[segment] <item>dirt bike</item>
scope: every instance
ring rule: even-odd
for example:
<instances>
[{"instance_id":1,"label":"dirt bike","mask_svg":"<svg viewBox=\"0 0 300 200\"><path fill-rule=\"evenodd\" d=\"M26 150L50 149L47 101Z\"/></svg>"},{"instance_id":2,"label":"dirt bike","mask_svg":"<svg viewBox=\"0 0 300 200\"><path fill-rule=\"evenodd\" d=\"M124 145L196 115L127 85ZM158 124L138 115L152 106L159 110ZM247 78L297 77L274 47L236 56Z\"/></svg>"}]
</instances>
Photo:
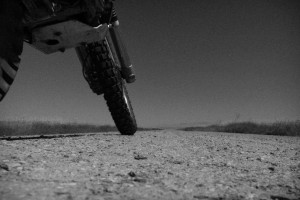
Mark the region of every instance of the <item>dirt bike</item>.
<instances>
[{"instance_id":1,"label":"dirt bike","mask_svg":"<svg viewBox=\"0 0 300 200\"><path fill-rule=\"evenodd\" d=\"M135 77L131 63L125 47L118 31L119 22L114 8L112 0L23 0L22 5L24 12L23 19L24 37L24 41L39 50L47 54L53 53L59 51L63 52L67 49L74 47L82 66L83 75L93 92L99 95L103 94L112 117L120 133L124 135L133 135L137 129L137 124L133 110L126 87L126 83L131 83L135 81Z\"/></svg>"}]
</instances>

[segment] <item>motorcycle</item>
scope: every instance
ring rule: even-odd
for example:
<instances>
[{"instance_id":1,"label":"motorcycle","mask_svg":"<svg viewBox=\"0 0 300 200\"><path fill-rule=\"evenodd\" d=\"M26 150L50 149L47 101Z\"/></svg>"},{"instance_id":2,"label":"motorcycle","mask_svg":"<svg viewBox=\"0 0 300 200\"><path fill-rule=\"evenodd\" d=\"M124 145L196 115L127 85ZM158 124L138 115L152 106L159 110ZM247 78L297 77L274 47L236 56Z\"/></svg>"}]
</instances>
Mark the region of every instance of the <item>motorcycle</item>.
<instances>
[{"instance_id":1,"label":"motorcycle","mask_svg":"<svg viewBox=\"0 0 300 200\"><path fill-rule=\"evenodd\" d=\"M23 0L22 2L24 13L23 19L24 37L24 41L30 45L46 54L50 54L58 51L63 52L67 49L71 48L75 48L77 55L82 66L83 75L93 92L98 95L103 95L116 126L122 135L133 135L137 129L137 124L129 96L126 87L126 83L132 83L136 80L133 68L118 30L119 22L114 6L114 0Z\"/></svg>"}]
</instances>

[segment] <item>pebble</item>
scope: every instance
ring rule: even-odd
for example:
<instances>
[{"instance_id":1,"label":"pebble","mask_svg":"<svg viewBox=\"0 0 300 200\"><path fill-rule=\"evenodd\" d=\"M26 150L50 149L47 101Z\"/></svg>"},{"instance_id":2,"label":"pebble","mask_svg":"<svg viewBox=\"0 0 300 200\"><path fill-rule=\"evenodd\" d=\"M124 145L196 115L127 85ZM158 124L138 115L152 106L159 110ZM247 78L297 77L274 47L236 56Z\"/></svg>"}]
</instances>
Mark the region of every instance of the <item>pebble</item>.
<instances>
[{"instance_id":1,"label":"pebble","mask_svg":"<svg viewBox=\"0 0 300 200\"><path fill-rule=\"evenodd\" d=\"M132 171L131 171L127 174L131 177L136 177L136 174Z\"/></svg>"},{"instance_id":2,"label":"pebble","mask_svg":"<svg viewBox=\"0 0 300 200\"><path fill-rule=\"evenodd\" d=\"M7 164L0 162L0 169L2 169L8 171L9 171L9 168Z\"/></svg>"},{"instance_id":3,"label":"pebble","mask_svg":"<svg viewBox=\"0 0 300 200\"><path fill-rule=\"evenodd\" d=\"M134 178L133 181L141 183L146 183L148 181L146 179L142 178Z\"/></svg>"},{"instance_id":4,"label":"pebble","mask_svg":"<svg viewBox=\"0 0 300 200\"><path fill-rule=\"evenodd\" d=\"M175 164L183 164L185 162L178 160L176 160L171 163Z\"/></svg>"},{"instance_id":5,"label":"pebble","mask_svg":"<svg viewBox=\"0 0 300 200\"><path fill-rule=\"evenodd\" d=\"M275 168L273 167L269 167L267 168L271 171L275 171Z\"/></svg>"},{"instance_id":6,"label":"pebble","mask_svg":"<svg viewBox=\"0 0 300 200\"><path fill-rule=\"evenodd\" d=\"M147 157L140 154L136 154L134 157L134 159L139 160L143 160L147 159Z\"/></svg>"}]
</instances>

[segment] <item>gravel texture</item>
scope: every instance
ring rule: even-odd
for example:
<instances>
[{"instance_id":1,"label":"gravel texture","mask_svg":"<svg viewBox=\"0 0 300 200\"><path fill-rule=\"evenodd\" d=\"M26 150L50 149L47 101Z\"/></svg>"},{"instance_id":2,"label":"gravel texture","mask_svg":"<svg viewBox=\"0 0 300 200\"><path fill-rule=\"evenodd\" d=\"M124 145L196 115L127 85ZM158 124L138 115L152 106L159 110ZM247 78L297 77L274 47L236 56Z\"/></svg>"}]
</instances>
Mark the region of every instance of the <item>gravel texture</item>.
<instances>
[{"instance_id":1,"label":"gravel texture","mask_svg":"<svg viewBox=\"0 0 300 200\"><path fill-rule=\"evenodd\" d=\"M4 139L0 139L0 200L42 199L64 200L92 200L129 199L133 200L154 199L180 199L209 200L238 199L285 200L300 199L300 137L273 136L242 134L191 132L168 130L162 131L137 132L135 136L122 136L118 133L113 132L72 136L35 137Z\"/></svg>"}]
</instances>

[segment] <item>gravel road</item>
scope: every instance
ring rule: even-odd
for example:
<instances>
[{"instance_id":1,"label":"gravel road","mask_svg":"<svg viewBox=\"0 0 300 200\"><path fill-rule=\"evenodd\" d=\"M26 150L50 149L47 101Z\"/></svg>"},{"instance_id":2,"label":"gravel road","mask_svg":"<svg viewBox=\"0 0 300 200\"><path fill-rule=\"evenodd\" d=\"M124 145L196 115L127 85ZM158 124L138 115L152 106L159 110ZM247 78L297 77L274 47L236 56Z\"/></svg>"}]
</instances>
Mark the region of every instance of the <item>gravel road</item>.
<instances>
[{"instance_id":1,"label":"gravel road","mask_svg":"<svg viewBox=\"0 0 300 200\"><path fill-rule=\"evenodd\" d=\"M137 132L135 136L122 136L115 132L79 135L75 136L60 136L18 139L12 140L0 139L0 200L43 199L64 200L92 200L129 199L133 200L154 199L184 199L205 200L242 199L283 200L300 199L300 137L289 137L221 133L189 132L169 130L161 131Z\"/></svg>"}]
</instances>

